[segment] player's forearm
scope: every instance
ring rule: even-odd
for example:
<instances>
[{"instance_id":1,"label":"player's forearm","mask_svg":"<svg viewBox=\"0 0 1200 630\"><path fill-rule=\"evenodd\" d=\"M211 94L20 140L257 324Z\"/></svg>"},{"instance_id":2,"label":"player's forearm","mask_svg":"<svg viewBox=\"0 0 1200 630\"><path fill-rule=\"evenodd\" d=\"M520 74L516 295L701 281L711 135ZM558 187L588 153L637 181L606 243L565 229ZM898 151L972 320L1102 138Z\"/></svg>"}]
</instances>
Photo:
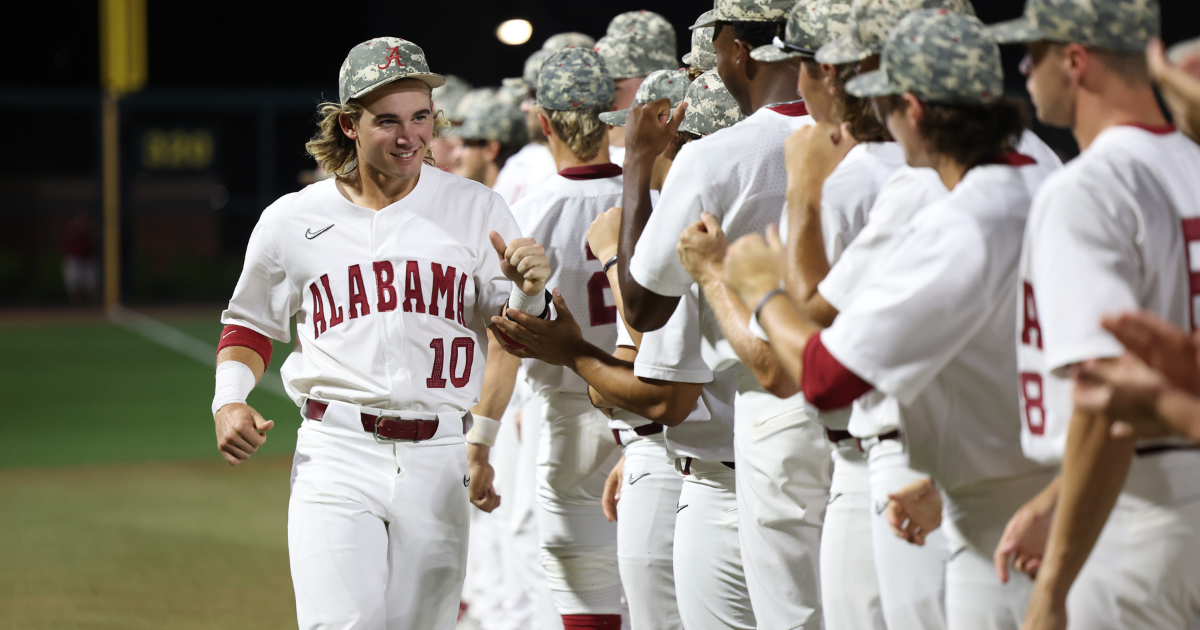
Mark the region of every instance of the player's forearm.
<instances>
[{"instance_id":1,"label":"player's forearm","mask_svg":"<svg viewBox=\"0 0 1200 630\"><path fill-rule=\"evenodd\" d=\"M739 358L766 390L781 398L788 398L799 392L797 381L791 378L774 354L770 345L753 334L748 326L752 311L721 279L713 277L705 279L701 286L725 337Z\"/></svg>"},{"instance_id":2,"label":"player's forearm","mask_svg":"<svg viewBox=\"0 0 1200 630\"><path fill-rule=\"evenodd\" d=\"M828 274L830 267L825 249L821 213L821 200L819 195L814 196L806 192L789 188L787 196L788 225L785 285L797 303L806 303L816 294L818 285Z\"/></svg>"},{"instance_id":3,"label":"player's forearm","mask_svg":"<svg viewBox=\"0 0 1200 630\"><path fill-rule=\"evenodd\" d=\"M1135 440L1131 438L1115 438L1110 434L1108 421L1103 417L1076 410L1070 424L1060 478L1058 503L1048 542L1046 555L1037 579L1037 588L1044 601L1062 603L1099 536L1125 482L1135 451Z\"/></svg>"},{"instance_id":4,"label":"player's forearm","mask_svg":"<svg viewBox=\"0 0 1200 630\"><path fill-rule=\"evenodd\" d=\"M667 426L675 426L684 420L694 407L703 385L687 383L648 382L635 375L632 363L607 354L591 345L591 350L578 356L571 368L606 400L614 406Z\"/></svg>"},{"instance_id":5,"label":"player's forearm","mask_svg":"<svg viewBox=\"0 0 1200 630\"><path fill-rule=\"evenodd\" d=\"M801 315L788 296L780 296L772 299L765 304L759 315L759 323L766 331L770 341L769 347L778 363L790 378L794 386L799 388L802 381L804 351L811 337L820 333L823 327Z\"/></svg>"},{"instance_id":6,"label":"player's forearm","mask_svg":"<svg viewBox=\"0 0 1200 630\"><path fill-rule=\"evenodd\" d=\"M653 168L653 155L648 159L627 152L623 181L622 218L618 249L617 282L623 297L622 313L627 323L636 330L646 332L661 328L670 317L678 298L658 294L640 285L630 272L630 262L634 255L637 243L649 220L651 212L650 184Z\"/></svg>"},{"instance_id":7,"label":"player's forearm","mask_svg":"<svg viewBox=\"0 0 1200 630\"><path fill-rule=\"evenodd\" d=\"M625 314L622 293L620 289L619 269L620 264L611 266L607 272L607 278L610 283L610 289L614 299L614 303L619 313ZM642 338L642 333L636 330L626 322L623 315L622 322L633 341L636 346L640 347Z\"/></svg>"},{"instance_id":8,"label":"player's forearm","mask_svg":"<svg viewBox=\"0 0 1200 630\"><path fill-rule=\"evenodd\" d=\"M241 346L229 346L220 350L217 356L217 366L226 361L235 361L243 364L250 368L255 377L255 382L260 381L265 371L265 364L261 355L257 352L247 347Z\"/></svg>"},{"instance_id":9,"label":"player's forearm","mask_svg":"<svg viewBox=\"0 0 1200 630\"><path fill-rule=\"evenodd\" d=\"M1158 399L1155 407L1158 414L1173 428L1182 434L1194 443L1200 444L1200 398L1180 389L1170 388L1163 392Z\"/></svg>"},{"instance_id":10,"label":"player's forearm","mask_svg":"<svg viewBox=\"0 0 1200 630\"><path fill-rule=\"evenodd\" d=\"M521 359L517 358L506 352L489 330L488 337L488 353L479 403L471 409L473 414L498 420L503 416L512 396Z\"/></svg>"}]
</instances>

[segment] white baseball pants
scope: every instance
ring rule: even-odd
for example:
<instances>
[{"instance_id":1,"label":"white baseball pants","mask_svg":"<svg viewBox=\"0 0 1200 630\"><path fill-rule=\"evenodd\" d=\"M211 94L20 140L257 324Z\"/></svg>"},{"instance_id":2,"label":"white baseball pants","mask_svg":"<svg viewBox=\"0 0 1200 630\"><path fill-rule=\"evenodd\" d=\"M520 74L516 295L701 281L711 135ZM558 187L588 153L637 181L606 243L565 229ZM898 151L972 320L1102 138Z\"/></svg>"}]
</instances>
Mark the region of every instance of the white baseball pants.
<instances>
[{"instance_id":1,"label":"white baseball pants","mask_svg":"<svg viewBox=\"0 0 1200 630\"><path fill-rule=\"evenodd\" d=\"M735 403L735 450L739 528L746 578L759 630L821 629L822 623L819 565L821 534L832 475L831 447L821 426L799 405L780 413L763 414L753 400L739 395Z\"/></svg>"},{"instance_id":2,"label":"white baseball pants","mask_svg":"<svg viewBox=\"0 0 1200 630\"><path fill-rule=\"evenodd\" d=\"M538 524L541 541L543 566L560 615L613 615L622 613L621 588L617 556L617 525L607 521L601 507L602 492L608 475L620 456L620 450L607 424L607 417L591 405L587 395L551 394L543 398L545 423L542 429L538 463Z\"/></svg>"},{"instance_id":3,"label":"white baseball pants","mask_svg":"<svg viewBox=\"0 0 1200 630\"><path fill-rule=\"evenodd\" d=\"M949 553L945 525L927 536L925 546L916 546L895 536L886 519L887 496L914 482L928 478L926 474L909 469L903 443L898 440L882 440L869 446L868 461L871 498L871 524L875 566L885 621L889 630L944 630L946 626L944 603L946 561Z\"/></svg>"},{"instance_id":4,"label":"white baseball pants","mask_svg":"<svg viewBox=\"0 0 1200 630\"><path fill-rule=\"evenodd\" d=\"M821 540L820 560L822 604L826 630L886 630L883 614L873 552L870 485L866 455L851 442L837 446L833 452L834 469Z\"/></svg>"},{"instance_id":5,"label":"white baseball pants","mask_svg":"<svg viewBox=\"0 0 1200 630\"><path fill-rule=\"evenodd\" d=\"M362 430L357 406L331 402L322 422L304 420L299 432L292 473L288 520L289 553L300 629L451 630L455 628L466 565L470 508L465 447L462 441L446 443L377 442Z\"/></svg>"},{"instance_id":6,"label":"white baseball pants","mask_svg":"<svg viewBox=\"0 0 1200 630\"><path fill-rule=\"evenodd\" d=\"M1193 626L1200 611L1200 479L1196 479L1186 458L1196 458L1195 451L1175 451L1136 458L1125 487L1095 547L1068 595L1068 628L1104 630L1135 628L1150 630L1183 630ZM1143 465L1150 457L1158 458L1154 466ZM1164 478L1163 469L1171 471L1170 479Z\"/></svg>"},{"instance_id":7,"label":"white baseball pants","mask_svg":"<svg viewBox=\"0 0 1200 630\"><path fill-rule=\"evenodd\" d=\"M948 630L1017 630L1022 626L1034 582L1022 573L1011 573L1008 584L1001 583L995 572L993 555L1009 519L1024 504L1040 491L1053 479L1055 471L1047 469L1015 477L989 480L942 492L945 503L943 525L951 552L946 567L946 614Z\"/></svg>"},{"instance_id":8,"label":"white baseball pants","mask_svg":"<svg viewBox=\"0 0 1200 630\"><path fill-rule=\"evenodd\" d=\"M683 482L667 454L663 433L641 437L630 431L623 431L624 455L623 477L617 509L618 553L620 576L629 610L632 630L683 630L676 598L673 558L676 512Z\"/></svg>"},{"instance_id":9,"label":"white baseball pants","mask_svg":"<svg viewBox=\"0 0 1200 630\"><path fill-rule=\"evenodd\" d=\"M691 460L689 474L684 477L676 519L674 550L675 582L680 616L686 630L753 630L757 627L744 572L739 533L739 520L735 473L720 463Z\"/></svg>"},{"instance_id":10,"label":"white baseball pants","mask_svg":"<svg viewBox=\"0 0 1200 630\"><path fill-rule=\"evenodd\" d=\"M553 595L549 588L542 563L540 539L536 517L537 461L544 418L543 399L530 393L522 401L520 415L520 446L512 493L502 499L511 509L508 526L513 536L513 550L518 578L532 602L532 630L562 630L563 624L554 602ZM519 377L517 388L529 389L523 377Z\"/></svg>"}]
</instances>

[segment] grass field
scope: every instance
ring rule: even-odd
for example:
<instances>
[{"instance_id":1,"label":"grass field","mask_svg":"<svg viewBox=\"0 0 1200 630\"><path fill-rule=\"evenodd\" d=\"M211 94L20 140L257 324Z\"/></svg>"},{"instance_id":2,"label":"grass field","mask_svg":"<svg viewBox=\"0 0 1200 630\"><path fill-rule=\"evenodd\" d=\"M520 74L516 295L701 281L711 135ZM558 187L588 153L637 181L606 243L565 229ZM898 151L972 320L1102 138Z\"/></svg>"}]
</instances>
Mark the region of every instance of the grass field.
<instances>
[{"instance_id":1,"label":"grass field","mask_svg":"<svg viewBox=\"0 0 1200 630\"><path fill-rule=\"evenodd\" d=\"M95 319L91 321L24 321L0 326L0 437L0 629L247 629L296 627L286 548L286 511L290 457L300 419L292 401L259 388L249 402L277 424L259 455L232 469L217 454L211 417L212 367L157 344L129 330ZM214 347L220 328L216 311L159 318L171 326ZM290 348L276 347L275 371Z\"/></svg>"}]
</instances>

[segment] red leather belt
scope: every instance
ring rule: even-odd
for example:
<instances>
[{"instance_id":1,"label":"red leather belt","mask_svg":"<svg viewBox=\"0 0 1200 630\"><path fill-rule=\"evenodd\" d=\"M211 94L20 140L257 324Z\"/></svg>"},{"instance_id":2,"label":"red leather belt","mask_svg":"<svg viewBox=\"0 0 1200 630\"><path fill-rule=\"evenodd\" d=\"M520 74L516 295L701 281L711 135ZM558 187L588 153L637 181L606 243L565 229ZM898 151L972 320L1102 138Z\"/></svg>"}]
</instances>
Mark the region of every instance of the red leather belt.
<instances>
[{"instance_id":1,"label":"red leather belt","mask_svg":"<svg viewBox=\"0 0 1200 630\"><path fill-rule=\"evenodd\" d=\"M664 430L664 425L656 423L652 423L640 426L631 429L639 436L643 436L643 437L662 433ZM624 445L620 437L620 430L616 429L611 429L616 442L619 445Z\"/></svg>"},{"instance_id":2,"label":"red leather belt","mask_svg":"<svg viewBox=\"0 0 1200 630\"><path fill-rule=\"evenodd\" d=\"M360 413L363 430L374 435L379 438L391 440L403 440L417 442L432 439L439 428L439 420L407 420L364 413ZM303 416L308 419L316 421L322 420L328 407L328 403L309 399L304 403Z\"/></svg>"}]
</instances>

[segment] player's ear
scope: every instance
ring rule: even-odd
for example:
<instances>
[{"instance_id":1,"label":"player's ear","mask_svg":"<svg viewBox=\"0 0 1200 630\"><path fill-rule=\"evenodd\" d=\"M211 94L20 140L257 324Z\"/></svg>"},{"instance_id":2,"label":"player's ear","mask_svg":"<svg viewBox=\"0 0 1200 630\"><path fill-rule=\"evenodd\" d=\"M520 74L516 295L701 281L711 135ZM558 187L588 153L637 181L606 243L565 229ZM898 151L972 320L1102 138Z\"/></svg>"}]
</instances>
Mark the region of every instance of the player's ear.
<instances>
[{"instance_id":1,"label":"player's ear","mask_svg":"<svg viewBox=\"0 0 1200 630\"><path fill-rule=\"evenodd\" d=\"M544 112L544 111L539 108L537 115L542 129L543 134L547 137L550 137L552 133L551 127L547 117Z\"/></svg>"},{"instance_id":2,"label":"player's ear","mask_svg":"<svg viewBox=\"0 0 1200 630\"><path fill-rule=\"evenodd\" d=\"M490 140L486 146L486 156L489 161L494 162L498 156L502 148L501 143L495 140Z\"/></svg>"},{"instance_id":3,"label":"player's ear","mask_svg":"<svg viewBox=\"0 0 1200 630\"><path fill-rule=\"evenodd\" d=\"M347 113L341 113L338 118L338 122L341 129L344 134L351 139L356 140L358 133L351 115Z\"/></svg>"},{"instance_id":4,"label":"player's ear","mask_svg":"<svg viewBox=\"0 0 1200 630\"><path fill-rule=\"evenodd\" d=\"M906 93L902 95L906 105L906 109L905 114L914 128L919 127L920 123L925 119L926 110L924 105L913 93Z\"/></svg>"}]
</instances>

